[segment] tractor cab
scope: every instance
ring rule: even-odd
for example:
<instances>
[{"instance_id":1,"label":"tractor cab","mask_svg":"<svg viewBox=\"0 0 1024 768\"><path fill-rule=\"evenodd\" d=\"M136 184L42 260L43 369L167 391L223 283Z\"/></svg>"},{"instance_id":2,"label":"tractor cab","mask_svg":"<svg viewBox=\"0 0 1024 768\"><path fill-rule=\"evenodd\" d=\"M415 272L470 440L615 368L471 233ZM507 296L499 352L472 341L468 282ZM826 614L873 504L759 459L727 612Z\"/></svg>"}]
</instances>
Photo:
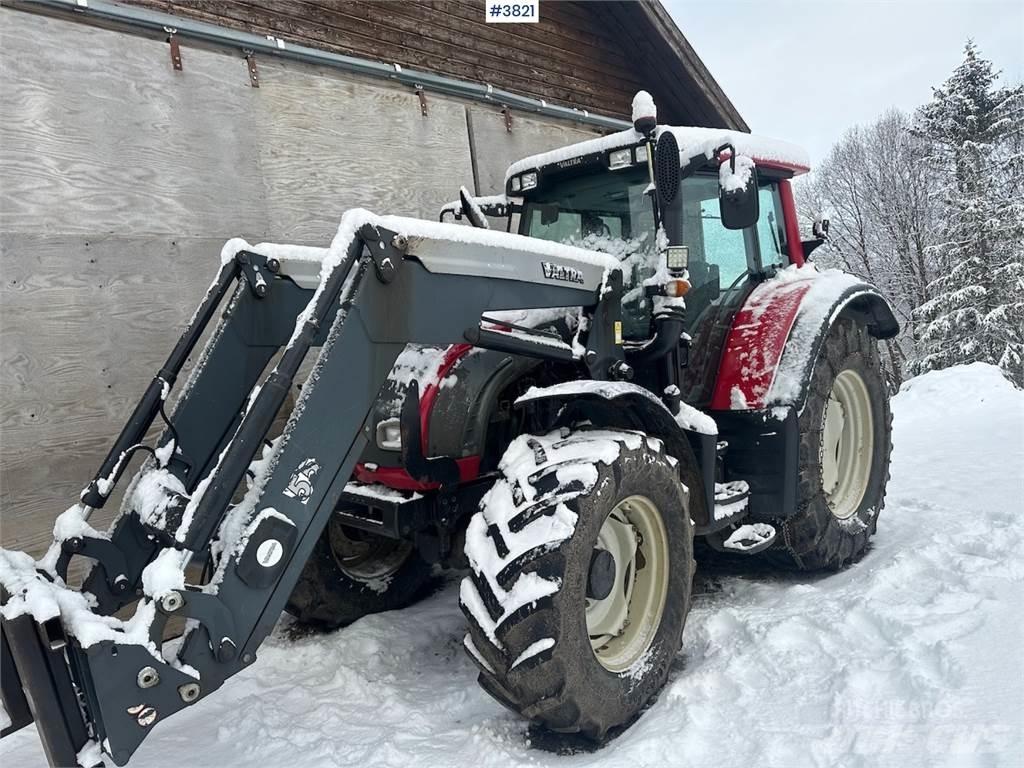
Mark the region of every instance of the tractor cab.
<instances>
[{"instance_id":1,"label":"tractor cab","mask_svg":"<svg viewBox=\"0 0 1024 768\"><path fill-rule=\"evenodd\" d=\"M723 129L663 126L635 111L635 128L520 160L507 169L504 195L470 199L442 210L442 217L470 208L492 217L504 217L509 232L611 254L623 264L624 290L622 305L623 337L627 350L647 347L658 337L659 319L671 312L682 327L684 373L680 382L684 402L707 408L712 398L719 357L732 319L755 287L781 268L804 261L789 178L808 170L809 162L799 146ZM682 260L683 269L671 270L670 253ZM667 173L656 172L658 154ZM745 186L738 188L737 180L745 169Z\"/></svg>"}]
</instances>

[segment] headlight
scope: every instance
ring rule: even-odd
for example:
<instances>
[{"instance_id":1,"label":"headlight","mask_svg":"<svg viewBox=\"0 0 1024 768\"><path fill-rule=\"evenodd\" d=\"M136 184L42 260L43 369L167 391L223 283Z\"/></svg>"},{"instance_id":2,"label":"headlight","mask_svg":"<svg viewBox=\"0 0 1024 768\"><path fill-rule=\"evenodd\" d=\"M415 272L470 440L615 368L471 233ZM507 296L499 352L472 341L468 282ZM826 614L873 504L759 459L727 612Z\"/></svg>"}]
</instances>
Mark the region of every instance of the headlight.
<instances>
[{"instance_id":1,"label":"headlight","mask_svg":"<svg viewBox=\"0 0 1024 768\"><path fill-rule=\"evenodd\" d=\"M402 447L400 418L391 418L378 423L376 427L376 444L379 449L389 451L401 451Z\"/></svg>"},{"instance_id":2,"label":"headlight","mask_svg":"<svg viewBox=\"0 0 1024 768\"><path fill-rule=\"evenodd\" d=\"M635 148L635 163L647 163L648 154L647 145L642 145Z\"/></svg>"},{"instance_id":3,"label":"headlight","mask_svg":"<svg viewBox=\"0 0 1024 768\"><path fill-rule=\"evenodd\" d=\"M633 154L630 148L615 150L610 152L608 157L609 169L618 169L632 166L633 160Z\"/></svg>"},{"instance_id":4,"label":"headlight","mask_svg":"<svg viewBox=\"0 0 1024 768\"><path fill-rule=\"evenodd\" d=\"M520 191L521 187L521 182L519 177L512 177L511 184L511 189L514 193Z\"/></svg>"},{"instance_id":5,"label":"headlight","mask_svg":"<svg viewBox=\"0 0 1024 768\"><path fill-rule=\"evenodd\" d=\"M536 171L522 174L520 177L521 181L521 189L524 191L537 187L538 181L538 176Z\"/></svg>"}]
</instances>

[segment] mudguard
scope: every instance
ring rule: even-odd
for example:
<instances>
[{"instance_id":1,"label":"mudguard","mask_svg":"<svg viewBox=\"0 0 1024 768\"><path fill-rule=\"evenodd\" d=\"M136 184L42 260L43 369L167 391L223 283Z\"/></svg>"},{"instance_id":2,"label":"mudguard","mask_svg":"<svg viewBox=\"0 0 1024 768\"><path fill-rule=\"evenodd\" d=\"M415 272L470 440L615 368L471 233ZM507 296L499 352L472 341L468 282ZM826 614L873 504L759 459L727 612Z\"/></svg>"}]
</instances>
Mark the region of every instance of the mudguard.
<instances>
[{"instance_id":1,"label":"mudguard","mask_svg":"<svg viewBox=\"0 0 1024 768\"><path fill-rule=\"evenodd\" d=\"M572 407L575 416L584 417L596 425L640 430L663 441L668 453L695 470L691 476L683 475L687 485L700 484L701 489L691 488L691 518L698 527L706 525L710 520L710 510L714 510L714 502L717 426L711 417L682 402L679 414L673 415L659 398L641 386L626 382L605 382L582 380L561 383L550 387L534 387L515 401L518 408L543 402L556 404L561 410Z\"/></svg>"},{"instance_id":2,"label":"mudguard","mask_svg":"<svg viewBox=\"0 0 1024 768\"><path fill-rule=\"evenodd\" d=\"M875 287L839 270L821 270L811 264L800 267L789 266L755 288L735 316L723 350L711 404L711 411L745 411L781 406L801 407L805 399L810 370L831 325L840 314L852 315L865 324L871 334L882 340L898 334L899 326L889 302Z\"/></svg>"}]
</instances>

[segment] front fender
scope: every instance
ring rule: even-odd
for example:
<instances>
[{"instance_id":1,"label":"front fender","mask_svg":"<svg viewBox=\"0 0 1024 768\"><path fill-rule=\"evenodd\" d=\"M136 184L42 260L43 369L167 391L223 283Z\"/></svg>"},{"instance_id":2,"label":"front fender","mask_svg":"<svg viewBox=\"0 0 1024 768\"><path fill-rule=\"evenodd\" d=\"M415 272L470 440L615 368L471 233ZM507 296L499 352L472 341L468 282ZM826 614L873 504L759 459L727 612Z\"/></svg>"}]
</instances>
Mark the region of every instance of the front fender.
<instances>
[{"instance_id":1,"label":"front fender","mask_svg":"<svg viewBox=\"0 0 1024 768\"><path fill-rule=\"evenodd\" d=\"M534 387L516 400L516 407L528 407L542 402L557 404L560 418L589 421L596 426L638 430L662 440L668 454L679 461L683 481L691 490L691 518L698 527L709 523L714 504L717 427L711 417L682 402L679 416L674 416L659 398L646 389L633 383L578 380L542 388Z\"/></svg>"},{"instance_id":2,"label":"front fender","mask_svg":"<svg viewBox=\"0 0 1024 768\"><path fill-rule=\"evenodd\" d=\"M819 270L813 265L787 268L754 289L734 319L723 349L710 410L753 410L776 406L800 406L804 401L810 370L831 325L839 315L853 315L878 339L894 337L900 328L889 303L875 287L839 270Z\"/></svg>"}]
</instances>

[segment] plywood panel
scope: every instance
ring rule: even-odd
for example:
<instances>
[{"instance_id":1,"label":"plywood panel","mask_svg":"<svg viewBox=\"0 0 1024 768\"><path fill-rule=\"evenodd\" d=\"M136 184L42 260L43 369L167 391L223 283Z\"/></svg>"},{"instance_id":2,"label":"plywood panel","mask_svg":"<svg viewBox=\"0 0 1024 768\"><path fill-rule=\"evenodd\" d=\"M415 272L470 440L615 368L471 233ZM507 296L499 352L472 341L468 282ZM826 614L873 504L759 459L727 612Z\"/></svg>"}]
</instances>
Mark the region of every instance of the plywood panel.
<instances>
[{"instance_id":1,"label":"plywood panel","mask_svg":"<svg viewBox=\"0 0 1024 768\"><path fill-rule=\"evenodd\" d=\"M101 461L147 384L165 359L219 267L221 239L160 236L58 236L0 233L0 259L3 266L0 290L0 503L3 546L37 550L47 542L53 516L72 503Z\"/></svg>"},{"instance_id":2,"label":"plywood panel","mask_svg":"<svg viewBox=\"0 0 1024 768\"><path fill-rule=\"evenodd\" d=\"M454 101L428 94L428 115L423 117L418 97L407 89L378 87L342 75L335 70L290 62L269 61L261 63L260 118L257 131L269 226L276 239L312 238L318 241L331 239L343 211L355 207L370 208L376 212L435 218L441 205L456 196L459 185L473 186L464 106Z\"/></svg>"},{"instance_id":3,"label":"plywood panel","mask_svg":"<svg viewBox=\"0 0 1024 768\"><path fill-rule=\"evenodd\" d=\"M235 232L265 235L266 220L252 125L254 100L243 58L191 48L184 49L184 72L172 71L167 43L5 8L0 11L0 100L4 114L0 124L0 165L4 169L0 190L0 221L4 230L39 233L173 233L181 236L223 231L229 224Z\"/></svg>"},{"instance_id":4,"label":"plywood panel","mask_svg":"<svg viewBox=\"0 0 1024 768\"><path fill-rule=\"evenodd\" d=\"M478 194L489 195L503 192L505 171L511 163L523 157L599 136L601 131L576 125L529 117L513 112L513 131L507 131L503 114L499 110L473 106L469 109L473 148L479 184Z\"/></svg>"}]
</instances>

